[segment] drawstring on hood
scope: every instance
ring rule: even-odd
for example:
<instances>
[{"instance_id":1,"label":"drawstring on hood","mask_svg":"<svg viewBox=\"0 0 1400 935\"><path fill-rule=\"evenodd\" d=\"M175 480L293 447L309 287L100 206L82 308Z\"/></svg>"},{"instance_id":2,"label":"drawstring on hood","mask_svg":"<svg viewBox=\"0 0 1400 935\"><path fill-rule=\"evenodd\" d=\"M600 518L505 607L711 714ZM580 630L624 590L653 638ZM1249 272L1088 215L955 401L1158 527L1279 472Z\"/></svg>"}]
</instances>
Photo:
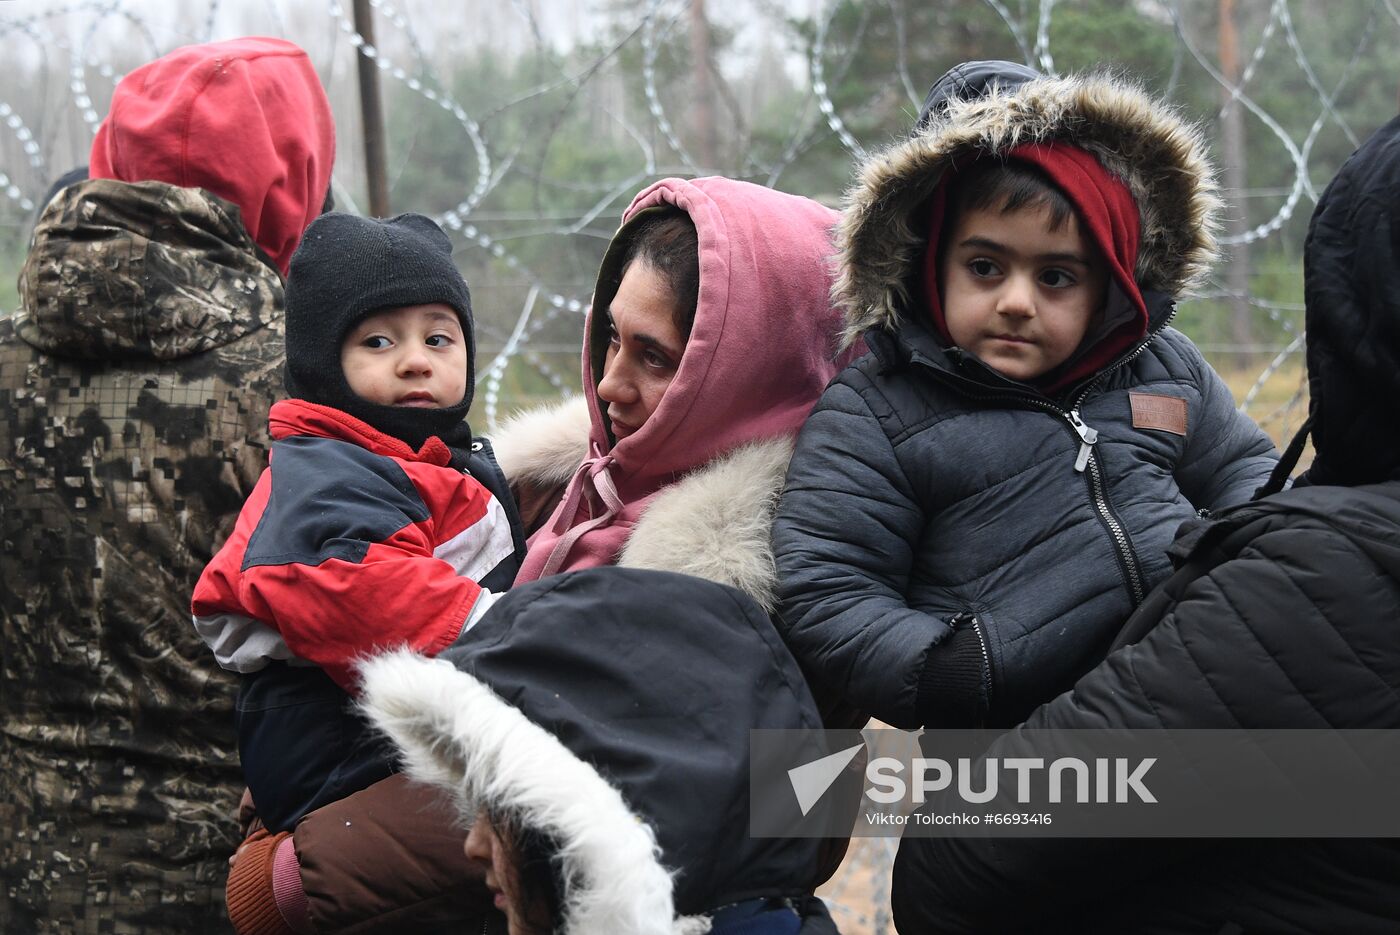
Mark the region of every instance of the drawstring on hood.
<instances>
[{"instance_id":1,"label":"drawstring on hood","mask_svg":"<svg viewBox=\"0 0 1400 935\"><path fill-rule=\"evenodd\" d=\"M615 459L608 455L598 452L596 446L590 444L590 456L582 462L566 489L566 494L550 528L559 537L550 551L539 577L548 577L558 572L573 546L586 533L609 522L625 508L609 471ZM596 493L603 506L604 513L570 529L567 523L577 515L586 486Z\"/></svg>"},{"instance_id":2,"label":"drawstring on hood","mask_svg":"<svg viewBox=\"0 0 1400 935\"><path fill-rule=\"evenodd\" d=\"M306 52L283 39L255 37L182 47L127 74L116 87L107 117L97 131L90 154L90 178L131 182L158 181L179 187L201 188L238 206L247 232L284 276L303 231L321 211L329 190L335 147L334 123L328 100Z\"/></svg>"},{"instance_id":3,"label":"drawstring on hood","mask_svg":"<svg viewBox=\"0 0 1400 935\"><path fill-rule=\"evenodd\" d=\"M590 418L589 455L574 473L564 498L546 527L536 534L517 581L524 582L562 571L614 563L638 518L657 492L684 474L748 443L796 435L826 384L853 355L855 348L837 352L840 319L829 298L831 235L837 213L811 200L748 183L715 177L692 180L665 179L644 190L632 202L603 263L585 331L582 368ZM606 313L618 286L617 265L628 238L627 226L641 211L665 204L685 210L697 228L700 282L695 320L680 365L653 415L634 433L613 443L597 391L607 344Z\"/></svg>"}]
</instances>

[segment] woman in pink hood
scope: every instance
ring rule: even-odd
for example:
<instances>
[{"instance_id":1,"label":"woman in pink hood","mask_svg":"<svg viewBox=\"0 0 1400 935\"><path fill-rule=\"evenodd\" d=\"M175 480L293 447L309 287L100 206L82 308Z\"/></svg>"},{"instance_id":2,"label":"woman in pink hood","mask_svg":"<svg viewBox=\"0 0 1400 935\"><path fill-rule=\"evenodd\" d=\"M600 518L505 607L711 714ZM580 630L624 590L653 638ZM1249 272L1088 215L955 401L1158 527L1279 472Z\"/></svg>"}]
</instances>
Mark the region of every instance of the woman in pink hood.
<instances>
[{"instance_id":1,"label":"woman in pink hood","mask_svg":"<svg viewBox=\"0 0 1400 935\"><path fill-rule=\"evenodd\" d=\"M808 199L725 178L660 180L635 197L603 261L585 331L582 397L511 420L495 438L500 464L537 526L518 583L566 571L612 564L683 572L738 587L771 611L774 569L768 542L770 521L797 431L828 381L854 353L836 351L841 321L829 303L831 235L836 213Z\"/></svg>"},{"instance_id":2,"label":"woman in pink hood","mask_svg":"<svg viewBox=\"0 0 1400 935\"><path fill-rule=\"evenodd\" d=\"M722 178L660 180L635 197L603 261L584 335L582 396L512 419L493 440L500 465L521 502L522 519L535 530L518 583L568 571L613 564L680 572L737 587L771 612L775 574L768 533L795 436L826 384L862 347L837 352L842 320L829 301L834 212L808 199ZM294 935L350 929L365 933L436 924L476 931L490 903L478 867L466 859L454 812L437 792L397 775L305 816L293 832L253 834L239 853L228 887L239 935ZM824 855L822 871L833 871L840 849Z\"/></svg>"}]
</instances>

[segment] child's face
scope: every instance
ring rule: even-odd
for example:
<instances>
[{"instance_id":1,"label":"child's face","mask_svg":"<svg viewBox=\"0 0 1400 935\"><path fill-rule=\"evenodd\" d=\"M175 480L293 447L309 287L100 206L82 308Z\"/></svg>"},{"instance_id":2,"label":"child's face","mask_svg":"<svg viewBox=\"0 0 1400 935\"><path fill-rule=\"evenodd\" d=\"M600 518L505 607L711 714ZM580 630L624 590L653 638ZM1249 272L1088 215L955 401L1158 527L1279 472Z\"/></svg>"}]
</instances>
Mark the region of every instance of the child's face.
<instances>
[{"instance_id":1,"label":"child's face","mask_svg":"<svg viewBox=\"0 0 1400 935\"><path fill-rule=\"evenodd\" d=\"M454 407L466 397L467 349L459 318L450 306L440 303L383 310L364 318L345 338L341 354L341 366L352 391L365 400L382 405L430 408Z\"/></svg>"},{"instance_id":2,"label":"child's face","mask_svg":"<svg viewBox=\"0 0 1400 935\"><path fill-rule=\"evenodd\" d=\"M940 297L950 337L957 346L972 353L996 371L1018 381L1031 382L1066 361L1078 347L1105 302L1108 274L1098 250L1082 231L1073 214L1056 230L1052 230L1050 206L1038 205L1003 214L999 206L967 210L958 221L947 244L942 248L939 269Z\"/></svg>"}]
</instances>

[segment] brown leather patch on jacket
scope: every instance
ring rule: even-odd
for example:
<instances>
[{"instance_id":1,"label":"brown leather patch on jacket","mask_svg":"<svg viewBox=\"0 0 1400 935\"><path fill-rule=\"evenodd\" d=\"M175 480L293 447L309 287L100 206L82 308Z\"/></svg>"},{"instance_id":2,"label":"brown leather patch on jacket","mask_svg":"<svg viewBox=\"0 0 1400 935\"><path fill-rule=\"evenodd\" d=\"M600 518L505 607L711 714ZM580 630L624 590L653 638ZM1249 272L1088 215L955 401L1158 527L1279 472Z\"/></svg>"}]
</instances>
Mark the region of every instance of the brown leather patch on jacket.
<instances>
[{"instance_id":1,"label":"brown leather patch on jacket","mask_svg":"<svg viewBox=\"0 0 1400 935\"><path fill-rule=\"evenodd\" d=\"M1131 392L1129 396L1131 407L1134 427L1140 429L1151 429L1160 430L1183 436L1187 435L1188 417L1188 402L1184 399L1172 396Z\"/></svg>"}]
</instances>

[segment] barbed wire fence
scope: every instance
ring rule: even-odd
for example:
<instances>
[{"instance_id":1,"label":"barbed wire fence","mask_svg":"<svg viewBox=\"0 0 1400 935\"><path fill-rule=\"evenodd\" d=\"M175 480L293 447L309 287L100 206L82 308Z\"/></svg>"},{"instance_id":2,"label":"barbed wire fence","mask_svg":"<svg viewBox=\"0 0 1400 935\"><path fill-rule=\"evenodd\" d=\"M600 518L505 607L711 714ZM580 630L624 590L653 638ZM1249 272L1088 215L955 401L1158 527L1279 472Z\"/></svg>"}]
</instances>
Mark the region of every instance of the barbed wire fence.
<instances>
[{"instance_id":1,"label":"barbed wire fence","mask_svg":"<svg viewBox=\"0 0 1400 935\"><path fill-rule=\"evenodd\" d=\"M379 42L373 45L357 32L345 2L268 0L264 4L184 3L149 0L84 0L60 5L21 0L0 6L0 48L12 54L0 96L0 231L11 232L9 252L0 251L0 296L8 296L35 213L48 186L65 168L81 163L122 70L180 45L260 30L294 40L309 50L330 90L340 129L337 200L353 209L363 186L347 74L359 54L373 61L383 82L443 115L457 139L465 179L459 192L439 202L394 205L430 214L451 233L465 266L489 270L484 295L477 289L480 420L489 431L516 405L578 389L577 357L591 276L610 232L633 193L663 175L701 175L723 170L687 136L687 99L663 69L695 20L697 0L643 0L632 5L524 0L433 9L416 0L372 0ZM866 132L864 114L879 99L894 97L911 124L927 85L953 61L919 62L911 47L910 5L900 0L806 0L796 8L773 0L710 0L699 10L743 48L711 64L732 123L746 133L761 123L770 135L768 149L749 148L737 164L747 178L772 186L786 186L810 154L835 142L849 165L890 138L890 128ZM1363 126L1340 111L1368 57L1400 40L1397 0L1351 0L1367 13L1342 68L1325 77L1297 19L1302 0L1273 0L1257 23L1237 78L1232 80L1185 23L1191 0L1137 0L1141 13L1169 26L1175 37L1170 73L1160 90L1171 98L1189 77L1208 76L1226 101L1252 115L1250 153L1282 153L1293 174L1287 184L1226 192L1236 211L1250 201L1274 205L1266 219L1223 239L1227 246L1259 246L1281 241L1309 213L1339 162L1318 157L1318 143L1339 132L1351 148L1395 111L1377 112ZM1249 349L1264 355L1233 387L1243 408L1282 441L1306 412L1301 301L1234 289L1218 271L1197 303L1244 301L1279 340ZM859 838L839 876L824 889L845 932L890 932L888 880L894 841ZM510 37L502 60L534 53L541 65L532 84L479 87L466 101L449 67L473 51L451 49L442 35L448 17L475 22L489 15L496 38ZM1074 0L961 0L984 9L1004 31L1008 53L1048 73L1057 70L1056 18L1076 8ZM568 119L591 120L632 154L587 176L550 176L545 155ZM836 92L862 51L861 36L884 29L894 44L890 73L871 99L845 100ZM780 122L739 100L737 87L765 53L800 91ZM1265 66L1294 69L1309 93L1288 103L1289 114L1265 103L1258 83ZM560 204L494 205L492 195L514 185L555 194ZM854 35L833 43L838 14L859 8ZM415 173L411 150L392 169L399 180ZM1300 113L1314 115L1302 134L1287 128ZM1227 354L1240 348L1202 342L1208 353ZM841 178L827 191L805 193L834 202ZM518 115L532 130L504 129Z\"/></svg>"}]
</instances>

